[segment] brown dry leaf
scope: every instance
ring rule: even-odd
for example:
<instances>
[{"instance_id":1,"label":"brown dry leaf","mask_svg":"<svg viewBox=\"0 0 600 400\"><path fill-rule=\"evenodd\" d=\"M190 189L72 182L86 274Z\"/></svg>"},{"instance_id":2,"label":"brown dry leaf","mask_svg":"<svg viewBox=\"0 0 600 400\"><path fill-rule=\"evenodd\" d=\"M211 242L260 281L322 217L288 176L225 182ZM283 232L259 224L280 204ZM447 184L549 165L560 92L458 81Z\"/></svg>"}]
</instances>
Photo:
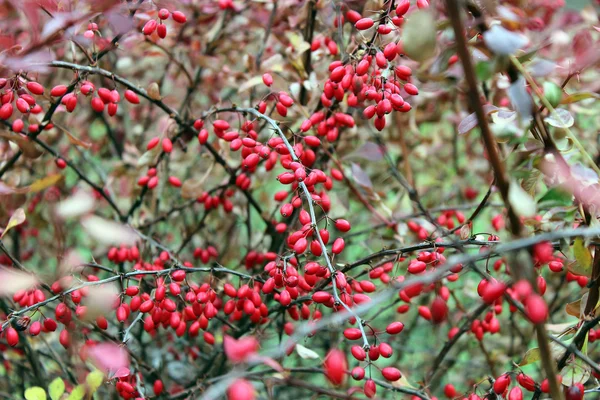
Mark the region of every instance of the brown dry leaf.
<instances>
[{"instance_id":1,"label":"brown dry leaf","mask_svg":"<svg viewBox=\"0 0 600 400\"><path fill-rule=\"evenodd\" d=\"M22 208L18 208L12 215L10 218L8 223L6 227L0 236L0 239L12 228L21 224L26 220L25 212Z\"/></svg>"},{"instance_id":2,"label":"brown dry leaf","mask_svg":"<svg viewBox=\"0 0 600 400\"><path fill-rule=\"evenodd\" d=\"M37 158L44 153L38 149L33 142L29 140L26 136L20 134L16 134L9 132L4 131L0 133L0 137L13 142L16 144L27 158Z\"/></svg>"},{"instance_id":3,"label":"brown dry leaf","mask_svg":"<svg viewBox=\"0 0 600 400\"><path fill-rule=\"evenodd\" d=\"M154 100L160 101L161 99L160 90L158 84L155 82L153 82L148 85L147 89L147 93L150 98Z\"/></svg>"},{"instance_id":4,"label":"brown dry leaf","mask_svg":"<svg viewBox=\"0 0 600 400\"><path fill-rule=\"evenodd\" d=\"M83 141L80 139L71 134L68 130L62 127L55 124L56 127L66 134L71 144L88 149L92 147L92 143L87 142Z\"/></svg>"},{"instance_id":5,"label":"brown dry leaf","mask_svg":"<svg viewBox=\"0 0 600 400\"><path fill-rule=\"evenodd\" d=\"M199 197L203 191L203 179L191 178L183 182L181 190L181 194L184 199L191 199Z\"/></svg>"},{"instance_id":6,"label":"brown dry leaf","mask_svg":"<svg viewBox=\"0 0 600 400\"><path fill-rule=\"evenodd\" d=\"M570 315L579 318L581 317L581 308L582 304L586 304L583 301L583 297L580 299L574 302L568 303L565 308L566 312ZM587 300L587 292L584 296Z\"/></svg>"}]
</instances>

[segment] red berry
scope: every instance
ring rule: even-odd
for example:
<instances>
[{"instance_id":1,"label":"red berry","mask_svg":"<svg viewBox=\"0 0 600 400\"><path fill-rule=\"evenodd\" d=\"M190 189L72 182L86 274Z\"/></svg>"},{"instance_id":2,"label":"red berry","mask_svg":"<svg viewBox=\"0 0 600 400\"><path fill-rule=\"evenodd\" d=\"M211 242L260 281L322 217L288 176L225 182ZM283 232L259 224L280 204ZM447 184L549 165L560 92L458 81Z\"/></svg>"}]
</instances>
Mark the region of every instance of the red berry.
<instances>
[{"instance_id":1,"label":"red berry","mask_svg":"<svg viewBox=\"0 0 600 400\"><path fill-rule=\"evenodd\" d=\"M355 23L355 26L357 30L366 30L370 28L374 25L374 23L373 19L369 18L362 18Z\"/></svg>"},{"instance_id":2,"label":"red berry","mask_svg":"<svg viewBox=\"0 0 600 400\"><path fill-rule=\"evenodd\" d=\"M346 370L348 369L348 365L345 353L341 350L337 349L333 349L326 355L323 367L326 376L329 381L335 385L340 385L344 383L346 376Z\"/></svg>"},{"instance_id":3,"label":"red berry","mask_svg":"<svg viewBox=\"0 0 600 400\"><path fill-rule=\"evenodd\" d=\"M168 138L163 138L162 143L162 147L164 152L167 153L171 153L172 149L173 149L173 145L170 139Z\"/></svg>"},{"instance_id":4,"label":"red berry","mask_svg":"<svg viewBox=\"0 0 600 400\"><path fill-rule=\"evenodd\" d=\"M139 104L140 101L138 96L136 93L129 89L127 89L124 94L124 96L128 102L132 103L133 104Z\"/></svg>"},{"instance_id":5,"label":"red berry","mask_svg":"<svg viewBox=\"0 0 600 400\"><path fill-rule=\"evenodd\" d=\"M548 315L548 307L544 299L540 295L533 293L525 301L525 311L527 316L533 323L538 324L544 323L547 319Z\"/></svg>"},{"instance_id":6,"label":"red berry","mask_svg":"<svg viewBox=\"0 0 600 400\"><path fill-rule=\"evenodd\" d=\"M397 368L391 367L384 367L381 372L384 378L389 381L396 381L401 378L401 373Z\"/></svg>"},{"instance_id":7,"label":"red berry","mask_svg":"<svg viewBox=\"0 0 600 400\"><path fill-rule=\"evenodd\" d=\"M11 347L15 347L19 342L19 336L17 331L13 327L9 327L6 331L6 338L7 342Z\"/></svg>"},{"instance_id":8,"label":"red berry","mask_svg":"<svg viewBox=\"0 0 600 400\"><path fill-rule=\"evenodd\" d=\"M143 34L146 35L150 35L155 31L157 27L157 23L156 20L151 20L147 21L142 30Z\"/></svg>"},{"instance_id":9,"label":"red berry","mask_svg":"<svg viewBox=\"0 0 600 400\"><path fill-rule=\"evenodd\" d=\"M187 20L187 18L184 13L183 13L179 11L174 11L173 10L172 15L173 20L179 23L185 23Z\"/></svg>"},{"instance_id":10,"label":"red berry","mask_svg":"<svg viewBox=\"0 0 600 400\"><path fill-rule=\"evenodd\" d=\"M27 83L27 89L33 94L38 95L42 95L44 92L44 87L40 84L38 82L34 82L32 81Z\"/></svg>"},{"instance_id":11,"label":"red berry","mask_svg":"<svg viewBox=\"0 0 600 400\"><path fill-rule=\"evenodd\" d=\"M264 84L269 87L273 84L273 78L269 73L265 73L264 75L263 73L262 79Z\"/></svg>"},{"instance_id":12,"label":"red berry","mask_svg":"<svg viewBox=\"0 0 600 400\"><path fill-rule=\"evenodd\" d=\"M68 88L67 87L66 85L57 85L51 90L50 95L54 97L58 97L62 96L66 93Z\"/></svg>"}]
</instances>

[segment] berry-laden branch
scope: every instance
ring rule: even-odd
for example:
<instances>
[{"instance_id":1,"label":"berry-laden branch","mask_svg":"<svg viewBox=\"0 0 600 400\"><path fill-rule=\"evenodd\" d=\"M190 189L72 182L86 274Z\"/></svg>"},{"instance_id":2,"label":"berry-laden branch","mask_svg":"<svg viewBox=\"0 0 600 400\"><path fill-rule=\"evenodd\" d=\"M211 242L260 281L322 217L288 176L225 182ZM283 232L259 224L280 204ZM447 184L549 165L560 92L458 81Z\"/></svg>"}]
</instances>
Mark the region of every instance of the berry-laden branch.
<instances>
[{"instance_id":1,"label":"berry-laden branch","mask_svg":"<svg viewBox=\"0 0 600 400\"><path fill-rule=\"evenodd\" d=\"M499 154L495 138L488 125L487 118L480 100L476 76L464 35L464 31L459 6L457 0L446 0L448 13L454 32L459 57L461 61L468 86L468 95L471 106L475 111L485 147L495 176L495 181L506 207L510 223L510 229L514 237L519 238L523 235L523 226L509 198L510 183L506 174L504 166ZM543 367L550 384L551 395L556 399L564 399L556 377L556 369L543 323L536 323L535 326ZM515 257L512 271L517 279L527 279L535 288L535 281L532 260L530 256L526 262L521 262Z\"/></svg>"},{"instance_id":2,"label":"berry-laden branch","mask_svg":"<svg viewBox=\"0 0 600 400\"><path fill-rule=\"evenodd\" d=\"M313 198L307 186L302 180L297 183L302 190L306 199L309 210L311 225L317 239L331 277L332 291L335 302L345 308L352 317L356 319L356 322L360 330L364 348L368 349L370 346L361 318L340 298L338 291L336 281L336 275L338 272L333 265L329 256L327 248L318 230L318 223L313 203ZM291 157L294 162L301 163L293 147L275 120L253 108L246 108L232 107L214 110L210 113L229 112L235 112L245 114L250 114L267 122L270 127L274 130L284 143Z\"/></svg>"}]
</instances>

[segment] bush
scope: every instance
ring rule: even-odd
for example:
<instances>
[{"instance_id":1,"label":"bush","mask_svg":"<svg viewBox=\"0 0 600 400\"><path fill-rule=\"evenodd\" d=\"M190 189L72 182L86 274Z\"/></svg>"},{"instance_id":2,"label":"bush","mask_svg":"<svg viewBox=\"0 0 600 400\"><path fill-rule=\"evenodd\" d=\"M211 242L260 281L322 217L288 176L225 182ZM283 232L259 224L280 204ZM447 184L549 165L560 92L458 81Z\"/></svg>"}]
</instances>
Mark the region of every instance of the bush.
<instances>
[{"instance_id":1,"label":"bush","mask_svg":"<svg viewBox=\"0 0 600 400\"><path fill-rule=\"evenodd\" d=\"M404 398L519 399L524 398L580 399L600 390L596 347L600 277L597 124L598 18L592 6L566 8L562 1L500 2L479 8L479 2L274 0L253 2L240 0L151 2L150 1L6 2L0 8L2 19L0 66L0 223L3 228L0 243L1 392L8 398L45 399L121 398L128 399Z\"/></svg>"}]
</instances>

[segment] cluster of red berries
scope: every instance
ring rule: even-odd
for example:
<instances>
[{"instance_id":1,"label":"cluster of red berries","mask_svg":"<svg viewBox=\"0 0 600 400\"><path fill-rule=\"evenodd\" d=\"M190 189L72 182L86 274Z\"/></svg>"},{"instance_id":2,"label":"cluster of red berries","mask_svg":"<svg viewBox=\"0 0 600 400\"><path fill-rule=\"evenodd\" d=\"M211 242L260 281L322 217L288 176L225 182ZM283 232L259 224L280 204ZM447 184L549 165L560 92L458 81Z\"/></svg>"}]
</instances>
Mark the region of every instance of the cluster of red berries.
<instances>
[{"instance_id":1,"label":"cluster of red berries","mask_svg":"<svg viewBox=\"0 0 600 400\"><path fill-rule=\"evenodd\" d=\"M523 388L529 392L534 392L538 390L544 393L550 393L549 380L545 379L539 384L531 377L519 371L515 376L516 383L520 386L514 386L509 390L512 380L511 375L504 374L496 378L493 382L490 391L496 395L509 400L524 400ZM567 400L583 400L584 396L584 386L580 383L575 383L567 388L565 395ZM444 393L447 398L452 399L459 398L459 393L451 383L445 385L444 389ZM461 400L481 400L483 398L472 392L468 397L462 397ZM559 385L563 378L560 374L556 376Z\"/></svg>"},{"instance_id":2,"label":"cluster of red berries","mask_svg":"<svg viewBox=\"0 0 600 400\"><path fill-rule=\"evenodd\" d=\"M108 252L107 255L108 260L118 263L129 262L137 262L140 258L140 254L139 250L137 246L133 246L128 248L126 246L122 246L119 248L115 247L111 247Z\"/></svg>"},{"instance_id":3,"label":"cluster of red berries","mask_svg":"<svg viewBox=\"0 0 600 400\"><path fill-rule=\"evenodd\" d=\"M39 96L44 94L44 87L39 83L31 80L30 81L19 75L12 78L0 78L0 120L6 120L10 119L14 112L15 107L22 115L39 114L43 112L42 108L37 102L35 96ZM24 120L17 118L12 122L12 130L17 133L22 132L25 126ZM31 133L37 132L39 128L38 124L30 124L29 131ZM51 129L54 125L48 124L45 129Z\"/></svg>"},{"instance_id":4,"label":"cluster of red berries","mask_svg":"<svg viewBox=\"0 0 600 400\"><path fill-rule=\"evenodd\" d=\"M154 19L151 19L146 22L142 29L142 33L147 36L152 35L155 31L159 38L164 39L167 35L167 25L163 22L170 17L176 22L182 24L186 22L187 18L185 14L180 11L175 11L171 12L164 8L163 8L158 11L158 21Z\"/></svg>"},{"instance_id":5,"label":"cluster of red berries","mask_svg":"<svg viewBox=\"0 0 600 400\"><path fill-rule=\"evenodd\" d=\"M215 259L220 255L215 247L211 245L204 249L199 247L195 248L193 252L193 256L195 259L199 259L203 264L207 264L211 259Z\"/></svg>"}]
</instances>

